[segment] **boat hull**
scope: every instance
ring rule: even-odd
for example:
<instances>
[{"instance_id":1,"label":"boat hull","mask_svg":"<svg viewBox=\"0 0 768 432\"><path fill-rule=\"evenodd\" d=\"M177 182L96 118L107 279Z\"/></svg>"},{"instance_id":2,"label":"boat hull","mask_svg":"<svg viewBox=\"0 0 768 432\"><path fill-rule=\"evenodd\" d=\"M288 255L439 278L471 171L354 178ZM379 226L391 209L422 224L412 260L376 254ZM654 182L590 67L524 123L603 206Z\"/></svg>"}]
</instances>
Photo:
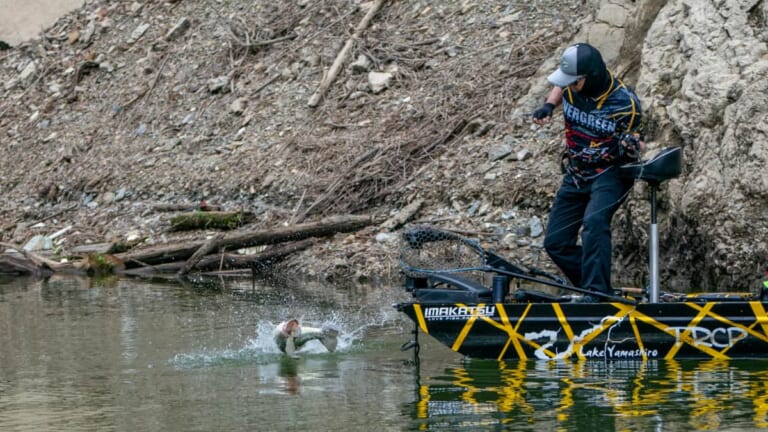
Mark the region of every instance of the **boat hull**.
<instances>
[{"instance_id":1,"label":"boat hull","mask_svg":"<svg viewBox=\"0 0 768 432\"><path fill-rule=\"evenodd\" d=\"M617 303L482 303L473 304L408 302L397 304L396 308L409 317L422 331L458 353L473 358L498 359L622 359L699 359L768 358L768 317L765 312L768 304L757 301L711 301L704 302L644 303L633 305Z\"/></svg>"}]
</instances>

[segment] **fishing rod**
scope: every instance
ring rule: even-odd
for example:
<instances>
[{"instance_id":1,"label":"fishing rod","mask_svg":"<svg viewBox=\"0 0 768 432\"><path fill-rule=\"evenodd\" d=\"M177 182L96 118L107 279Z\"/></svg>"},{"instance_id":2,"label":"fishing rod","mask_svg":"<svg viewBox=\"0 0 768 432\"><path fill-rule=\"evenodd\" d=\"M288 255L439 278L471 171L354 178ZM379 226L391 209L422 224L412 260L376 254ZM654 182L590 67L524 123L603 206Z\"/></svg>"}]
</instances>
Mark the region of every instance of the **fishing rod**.
<instances>
[{"instance_id":1,"label":"fishing rod","mask_svg":"<svg viewBox=\"0 0 768 432\"><path fill-rule=\"evenodd\" d=\"M497 254L482 247L477 241L468 239L451 232L427 226L409 228L403 232L404 245L400 255L400 267L408 274L415 275L480 272L497 274L592 296L592 295L620 303L635 305L636 301L606 293L589 290L567 284L564 279L535 268L524 269L506 260Z\"/></svg>"}]
</instances>

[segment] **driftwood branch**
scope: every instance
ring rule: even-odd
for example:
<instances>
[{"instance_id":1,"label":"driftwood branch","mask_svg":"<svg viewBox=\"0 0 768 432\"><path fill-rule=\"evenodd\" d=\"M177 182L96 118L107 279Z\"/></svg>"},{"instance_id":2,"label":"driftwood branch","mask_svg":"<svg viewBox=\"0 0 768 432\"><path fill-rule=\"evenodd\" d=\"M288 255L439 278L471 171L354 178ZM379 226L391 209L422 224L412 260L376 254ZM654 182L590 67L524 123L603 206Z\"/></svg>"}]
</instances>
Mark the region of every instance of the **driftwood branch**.
<instances>
[{"instance_id":1,"label":"driftwood branch","mask_svg":"<svg viewBox=\"0 0 768 432\"><path fill-rule=\"evenodd\" d=\"M254 271L270 264L293 252L307 248L313 243L312 237L328 236L338 233L355 231L366 226L383 223L384 217L368 216L336 216L317 222L277 228L270 230L252 231L226 234L222 233L206 241L186 242L173 245L152 247L141 250L135 250L111 255L106 253L88 253L84 260L76 262L60 263L36 254L15 245L0 242L0 246L17 250L21 256L0 255L0 274L47 274L61 272L84 274L114 273L132 275L147 275L167 273L174 273L182 277L194 269L203 270L221 270L225 268L249 268ZM233 250L268 244L286 243L255 255L221 254L211 253L220 250Z\"/></svg>"},{"instance_id":2,"label":"driftwood branch","mask_svg":"<svg viewBox=\"0 0 768 432\"><path fill-rule=\"evenodd\" d=\"M319 222L302 224L274 229L242 232L228 234L217 241L214 247L235 250L254 246L279 243L300 240L312 237L331 235L336 233L354 231L369 225L381 223L383 218L367 215L365 216L339 216L327 219ZM197 241L173 245L153 247L141 250L136 250L114 255L124 263L127 268L133 268L143 265L151 265L189 259L205 242Z\"/></svg>"},{"instance_id":3,"label":"driftwood branch","mask_svg":"<svg viewBox=\"0 0 768 432\"><path fill-rule=\"evenodd\" d=\"M309 99L308 106L312 108L316 107L332 83L334 81L353 46L355 40L359 38L362 33L367 27L376 13L386 0L376 0L367 13L355 29L351 37L346 42L334 61L328 73L321 82L314 94Z\"/></svg>"},{"instance_id":4,"label":"driftwood branch","mask_svg":"<svg viewBox=\"0 0 768 432\"><path fill-rule=\"evenodd\" d=\"M424 199L417 199L402 209L395 215L381 225L380 228L386 231L392 231L398 228L410 220L421 208L424 203Z\"/></svg>"},{"instance_id":5,"label":"driftwood branch","mask_svg":"<svg viewBox=\"0 0 768 432\"><path fill-rule=\"evenodd\" d=\"M211 229L216 229L231 230L255 220L254 214L247 212L225 212L211 211L203 212L195 211L195 212L178 215L171 219L171 231L181 231Z\"/></svg>"},{"instance_id":6,"label":"driftwood branch","mask_svg":"<svg viewBox=\"0 0 768 432\"><path fill-rule=\"evenodd\" d=\"M178 276L183 276L190 272L198 263L202 259L217 248L217 244L223 236L222 234L217 234L204 243L184 264L177 273Z\"/></svg>"},{"instance_id":7,"label":"driftwood branch","mask_svg":"<svg viewBox=\"0 0 768 432\"><path fill-rule=\"evenodd\" d=\"M315 242L310 238L296 242L287 243L258 254L241 255L237 254L213 254L204 257L192 267L200 272L221 271L228 269L254 269L266 267L290 254L307 248ZM179 275L179 270L187 263L179 262L173 262L152 266L148 265L143 267L126 270L121 273L132 276L149 276L163 274L174 274Z\"/></svg>"},{"instance_id":8,"label":"driftwood branch","mask_svg":"<svg viewBox=\"0 0 768 432\"><path fill-rule=\"evenodd\" d=\"M7 254L2 254L0 257L0 274L29 275L37 275L45 272L49 269L42 269L27 259Z\"/></svg>"},{"instance_id":9,"label":"driftwood branch","mask_svg":"<svg viewBox=\"0 0 768 432\"><path fill-rule=\"evenodd\" d=\"M222 209L218 206L213 206L208 204L204 202L198 203L170 204L157 204L152 207L153 210L157 212L191 211L218 211Z\"/></svg>"},{"instance_id":10,"label":"driftwood branch","mask_svg":"<svg viewBox=\"0 0 768 432\"><path fill-rule=\"evenodd\" d=\"M29 251L25 250L21 247L8 243L0 242L0 246L1 246L15 250L24 256L26 259L40 270L44 271L48 270L56 272L63 272L67 271L76 272L81 271L71 263L59 263L41 256Z\"/></svg>"}]
</instances>

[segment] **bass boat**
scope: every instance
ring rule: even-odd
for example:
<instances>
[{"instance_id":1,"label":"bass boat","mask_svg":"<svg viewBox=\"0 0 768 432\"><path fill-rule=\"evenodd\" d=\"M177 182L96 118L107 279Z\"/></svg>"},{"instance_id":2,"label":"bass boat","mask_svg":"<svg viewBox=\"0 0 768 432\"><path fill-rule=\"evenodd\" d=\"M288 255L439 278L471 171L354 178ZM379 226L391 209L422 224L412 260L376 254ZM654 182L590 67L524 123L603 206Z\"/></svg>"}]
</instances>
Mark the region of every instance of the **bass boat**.
<instances>
[{"instance_id":1,"label":"bass boat","mask_svg":"<svg viewBox=\"0 0 768 432\"><path fill-rule=\"evenodd\" d=\"M412 294L412 300L394 305L415 324L414 338L403 345L402 350L414 348L418 359L418 333L427 334L456 352L468 357L503 360L552 359L703 359L768 358L768 288L752 293L673 294L659 289L658 239L656 196L661 182L679 176L682 169L682 149L678 147L664 148L652 159L621 166L622 173L648 183L651 196L651 223L649 237L649 283L646 288L617 290L613 295L601 294L569 285L564 279L534 268L523 268L486 249L477 241L465 238L455 232L431 227L412 227L403 231L400 263L405 275L405 289ZM568 294L558 295L536 289L537 285L553 287ZM583 302L593 296L603 297L600 302Z\"/></svg>"}]
</instances>

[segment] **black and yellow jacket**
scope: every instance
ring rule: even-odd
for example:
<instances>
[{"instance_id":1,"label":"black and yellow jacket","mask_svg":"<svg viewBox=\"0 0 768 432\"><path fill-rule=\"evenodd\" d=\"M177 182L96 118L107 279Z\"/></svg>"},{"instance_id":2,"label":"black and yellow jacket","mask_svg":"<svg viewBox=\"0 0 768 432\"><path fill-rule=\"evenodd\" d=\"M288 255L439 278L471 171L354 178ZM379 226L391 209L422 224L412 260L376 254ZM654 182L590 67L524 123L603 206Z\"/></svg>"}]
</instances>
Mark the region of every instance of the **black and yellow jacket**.
<instances>
[{"instance_id":1,"label":"black and yellow jacket","mask_svg":"<svg viewBox=\"0 0 768 432\"><path fill-rule=\"evenodd\" d=\"M623 157L620 140L623 133L632 133L643 134L640 129L642 113L640 101L631 89L610 73L610 84L607 89L596 97L585 96L568 88L564 88L563 111L565 120L567 155L569 159L569 172L583 179L594 178L606 169L617 164L630 162Z\"/></svg>"}]
</instances>

